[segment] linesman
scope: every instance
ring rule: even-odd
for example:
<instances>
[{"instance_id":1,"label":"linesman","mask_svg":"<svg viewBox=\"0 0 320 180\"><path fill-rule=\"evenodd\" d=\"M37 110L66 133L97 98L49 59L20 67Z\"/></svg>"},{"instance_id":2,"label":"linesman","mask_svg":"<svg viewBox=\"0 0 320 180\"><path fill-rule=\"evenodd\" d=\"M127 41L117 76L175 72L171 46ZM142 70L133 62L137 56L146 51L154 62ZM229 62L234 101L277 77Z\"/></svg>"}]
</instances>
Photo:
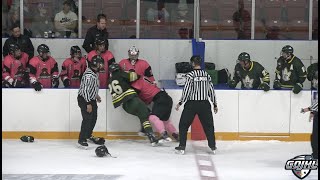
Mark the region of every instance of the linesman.
<instances>
[{"instance_id":1,"label":"linesman","mask_svg":"<svg viewBox=\"0 0 320 180\"><path fill-rule=\"evenodd\" d=\"M179 126L179 132L180 142L179 146L175 148L176 153L183 154L185 150L187 137L187 132L194 119L195 115L198 114L200 120L208 141L208 145L214 154L216 149L216 144L215 140L213 118L211 105L209 99L212 101L214 108L214 112L217 113L218 111L217 103L215 94L213 86L210 75L206 71L202 70L200 66L201 62L201 56L192 56L190 60L194 70L190 72L186 75L187 78L180 101L176 106L176 110L178 111L180 106L185 103L183 111L180 119Z\"/></svg>"}]
</instances>

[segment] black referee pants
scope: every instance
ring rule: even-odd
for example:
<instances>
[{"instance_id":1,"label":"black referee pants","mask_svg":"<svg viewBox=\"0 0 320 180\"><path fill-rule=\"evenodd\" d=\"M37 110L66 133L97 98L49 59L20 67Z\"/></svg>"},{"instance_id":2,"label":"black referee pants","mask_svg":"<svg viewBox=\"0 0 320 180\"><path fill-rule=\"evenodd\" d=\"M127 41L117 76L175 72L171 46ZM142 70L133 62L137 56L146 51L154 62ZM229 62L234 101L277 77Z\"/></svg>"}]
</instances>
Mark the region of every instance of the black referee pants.
<instances>
[{"instance_id":1,"label":"black referee pants","mask_svg":"<svg viewBox=\"0 0 320 180\"><path fill-rule=\"evenodd\" d=\"M180 119L179 126L179 130L180 142L179 146L186 147L187 135L188 130L192 123L196 114L198 115L202 126L206 135L208 142L209 147L212 148L216 146L215 140L214 129L213 118L212 114L211 105L209 101L187 101L184 106L184 108Z\"/></svg>"},{"instance_id":2,"label":"black referee pants","mask_svg":"<svg viewBox=\"0 0 320 180\"><path fill-rule=\"evenodd\" d=\"M318 158L318 112L315 112L313 119L313 127L311 136L311 140L312 154L314 158Z\"/></svg>"},{"instance_id":3,"label":"black referee pants","mask_svg":"<svg viewBox=\"0 0 320 180\"><path fill-rule=\"evenodd\" d=\"M91 136L97 120L97 112L98 106L97 108L97 103L95 100L92 104L92 112L90 113L87 112L87 104L85 100L82 96L78 96L77 101L78 99L78 106L80 107L82 116L83 118L81 126L81 129L79 137L79 141L87 141L87 139L91 137Z\"/></svg>"}]
</instances>

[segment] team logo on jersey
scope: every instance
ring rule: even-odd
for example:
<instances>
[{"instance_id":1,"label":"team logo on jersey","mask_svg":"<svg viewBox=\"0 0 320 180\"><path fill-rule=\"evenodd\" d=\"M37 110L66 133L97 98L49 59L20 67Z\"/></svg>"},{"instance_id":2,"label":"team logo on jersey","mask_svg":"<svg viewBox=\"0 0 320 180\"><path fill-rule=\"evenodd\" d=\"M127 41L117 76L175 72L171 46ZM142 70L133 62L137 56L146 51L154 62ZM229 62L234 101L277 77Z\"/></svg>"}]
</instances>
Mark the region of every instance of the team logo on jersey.
<instances>
[{"instance_id":1,"label":"team logo on jersey","mask_svg":"<svg viewBox=\"0 0 320 180\"><path fill-rule=\"evenodd\" d=\"M292 72L290 70L289 72L287 68L285 68L282 72L282 79L285 81L290 81L290 77Z\"/></svg>"},{"instance_id":2,"label":"team logo on jersey","mask_svg":"<svg viewBox=\"0 0 320 180\"><path fill-rule=\"evenodd\" d=\"M250 78L247 74L244 79L242 79L244 87L248 89L253 88L253 83L254 79L250 79Z\"/></svg>"},{"instance_id":3,"label":"team logo on jersey","mask_svg":"<svg viewBox=\"0 0 320 180\"><path fill-rule=\"evenodd\" d=\"M318 168L318 160L314 159L313 158L311 155L299 155L287 161L285 166L285 170L292 170L293 173L297 178L302 179L306 178L309 174L310 174L311 170L317 170Z\"/></svg>"},{"instance_id":4,"label":"team logo on jersey","mask_svg":"<svg viewBox=\"0 0 320 180\"><path fill-rule=\"evenodd\" d=\"M75 68L74 73L71 79L80 79L80 71L76 69Z\"/></svg>"},{"instance_id":5,"label":"team logo on jersey","mask_svg":"<svg viewBox=\"0 0 320 180\"><path fill-rule=\"evenodd\" d=\"M47 68L43 68L40 74L40 78L42 79L46 79L51 78L51 75L49 73Z\"/></svg>"}]
</instances>

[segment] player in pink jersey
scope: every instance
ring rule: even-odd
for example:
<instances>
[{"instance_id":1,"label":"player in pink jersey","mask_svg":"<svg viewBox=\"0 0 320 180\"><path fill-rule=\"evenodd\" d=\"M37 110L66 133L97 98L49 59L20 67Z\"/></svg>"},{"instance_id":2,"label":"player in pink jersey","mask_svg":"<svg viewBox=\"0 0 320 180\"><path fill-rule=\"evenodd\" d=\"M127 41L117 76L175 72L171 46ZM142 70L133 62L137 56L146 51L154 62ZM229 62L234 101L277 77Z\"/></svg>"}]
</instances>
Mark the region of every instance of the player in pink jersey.
<instances>
[{"instance_id":1,"label":"player in pink jersey","mask_svg":"<svg viewBox=\"0 0 320 180\"><path fill-rule=\"evenodd\" d=\"M58 88L59 84L59 74L58 65L54 58L52 58L49 54L50 51L48 46L44 44L42 44L38 46L37 51L39 55L32 58L29 63L30 75L30 84L31 82L33 88L37 91L41 91L42 88L50 88L55 87L53 88Z\"/></svg>"},{"instance_id":2,"label":"player in pink jersey","mask_svg":"<svg viewBox=\"0 0 320 180\"><path fill-rule=\"evenodd\" d=\"M20 46L17 44L10 44L9 47L9 54L4 58L3 62L2 75L3 83L3 87L10 87L10 88L14 87L19 88L28 87L28 80L29 82L28 75L27 64L29 55L21 51Z\"/></svg>"},{"instance_id":3,"label":"player in pink jersey","mask_svg":"<svg viewBox=\"0 0 320 180\"><path fill-rule=\"evenodd\" d=\"M129 58L127 59L122 59L119 63L120 67L125 71L128 71L133 68L138 75L147 77L151 82L155 83L155 79L153 75L151 66L149 64L146 60L141 59L137 58L139 57L139 49L138 49L134 46L128 50L128 54Z\"/></svg>"},{"instance_id":4,"label":"player in pink jersey","mask_svg":"<svg viewBox=\"0 0 320 180\"><path fill-rule=\"evenodd\" d=\"M113 55L110 51L106 50L105 44L105 40L102 38L98 37L95 41L95 47L96 49L89 52L88 57L88 61L92 62L91 61L93 56L98 55L100 55L104 60L104 68L99 71L99 75L100 89L102 88L106 89L108 86L108 82L109 74L108 69L111 64L115 63L115 60Z\"/></svg>"},{"instance_id":5,"label":"player in pink jersey","mask_svg":"<svg viewBox=\"0 0 320 180\"><path fill-rule=\"evenodd\" d=\"M86 59L83 57L82 56L81 50L79 46L72 46L70 50L70 53L71 57L66 59L63 63L62 66L62 70L60 74L60 77L63 83L66 88L70 87L71 88L79 88L80 86L81 78L86 68Z\"/></svg>"},{"instance_id":6,"label":"player in pink jersey","mask_svg":"<svg viewBox=\"0 0 320 180\"><path fill-rule=\"evenodd\" d=\"M161 90L146 77L142 76L139 79L131 83L131 86L135 89L139 96L139 98L147 104L149 104L153 102L152 112L150 114L149 119L151 123L158 133L162 134L161 135L160 141L172 141L172 140L168 135L168 131L174 139L178 141L178 134L170 119L169 119L171 114L172 106L173 102L171 97L164 91Z\"/></svg>"}]
</instances>

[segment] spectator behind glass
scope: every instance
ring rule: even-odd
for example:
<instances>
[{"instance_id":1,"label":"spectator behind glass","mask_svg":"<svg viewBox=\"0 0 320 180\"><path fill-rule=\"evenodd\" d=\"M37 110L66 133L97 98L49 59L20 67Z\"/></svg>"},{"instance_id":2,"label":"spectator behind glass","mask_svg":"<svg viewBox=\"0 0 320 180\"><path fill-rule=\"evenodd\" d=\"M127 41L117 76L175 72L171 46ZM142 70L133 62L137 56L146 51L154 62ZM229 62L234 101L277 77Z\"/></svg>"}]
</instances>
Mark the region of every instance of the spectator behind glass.
<instances>
[{"instance_id":1,"label":"spectator behind glass","mask_svg":"<svg viewBox=\"0 0 320 180\"><path fill-rule=\"evenodd\" d=\"M180 39L189 39L188 34L188 29L186 28L180 28L178 32L179 34Z\"/></svg>"},{"instance_id":2,"label":"spectator behind glass","mask_svg":"<svg viewBox=\"0 0 320 180\"><path fill-rule=\"evenodd\" d=\"M193 20L193 12L189 10L188 5L184 3L179 3L177 11L175 8L176 13L173 13L172 21L173 19L173 21L186 22L192 22Z\"/></svg>"},{"instance_id":3,"label":"spectator behind glass","mask_svg":"<svg viewBox=\"0 0 320 180\"><path fill-rule=\"evenodd\" d=\"M39 38L44 37L44 32L53 31L53 23L51 18L49 17L47 11L48 13L47 7L45 7L44 3L39 3L37 7L37 9L32 21L32 29L34 37Z\"/></svg>"},{"instance_id":4,"label":"spectator behind glass","mask_svg":"<svg viewBox=\"0 0 320 180\"><path fill-rule=\"evenodd\" d=\"M156 20L164 21L168 21L169 19L169 14L167 10L165 8L165 3L163 1L159 1L156 3L157 7L150 7L147 11L147 20L150 21L158 21ZM154 2L153 4L155 4Z\"/></svg>"},{"instance_id":5,"label":"spectator behind glass","mask_svg":"<svg viewBox=\"0 0 320 180\"><path fill-rule=\"evenodd\" d=\"M76 38L77 36L77 35L74 31L77 25L77 22L78 18L76 14L70 10L71 8L71 4L69 1L65 1L63 4L63 10L55 15L54 22L56 32L55 36L58 37L65 37L70 38L68 37Z\"/></svg>"},{"instance_id":6,"label":"spectator behind glass","mask_svg":"<svg viewBox=\"0 0 320 180\"><path fill-rule=\"evenodd\" d=\"M108 39L108 33L106 28L107 26L107 18L105 14L98 14L97 17L97 24L88 29L87 33L86 34L84 42L82 47L84 48L87 53L88 53L95 49L95 40L98 38L103 38L105 41L105 47L107 51L109 46Z\"/></svg>"},{"instance_id":7,"label":"spectator behind glass","mask_svg":"<svg viewBox=\"0 0 320 180\"><path fill-rule=\"evenodd\" d=\"M233 15L233 23L236 33L237 31L238 37L236 38L241 39L250 39L251 37L251 17L249 11L245 10L244 7L244 1L242 0L238 0L238 9Z\"/></svg>"},{"instance_id":8,"label":"spectator behind glass","mask_svg":"<svg viewBox=\"0 0 320 180\"><path fill-rule=\"evenodd\" d=\"M12 34L5 42L3 48L3 55L4 57L8 55L9 53L9 45L14 43L18 44L22 52L24 52L28 54L30 60L34 55L34 47L29 37L26 36L20 33L20 28L19 24L14 24L11 29Z\"/></svg>"},{"instance_id":9,"label":"spectator behind glass","mask_svg":"<svg viewBox=\"0 0 320 180\"><path fill-rule=\"evenodd\" d=\"M273 40L279 40L280 38L279 39L280 32L280 28L277 26L273 26L269 28L268 28L266 36L266 39Z\"/></svg>"}]
</instances>

